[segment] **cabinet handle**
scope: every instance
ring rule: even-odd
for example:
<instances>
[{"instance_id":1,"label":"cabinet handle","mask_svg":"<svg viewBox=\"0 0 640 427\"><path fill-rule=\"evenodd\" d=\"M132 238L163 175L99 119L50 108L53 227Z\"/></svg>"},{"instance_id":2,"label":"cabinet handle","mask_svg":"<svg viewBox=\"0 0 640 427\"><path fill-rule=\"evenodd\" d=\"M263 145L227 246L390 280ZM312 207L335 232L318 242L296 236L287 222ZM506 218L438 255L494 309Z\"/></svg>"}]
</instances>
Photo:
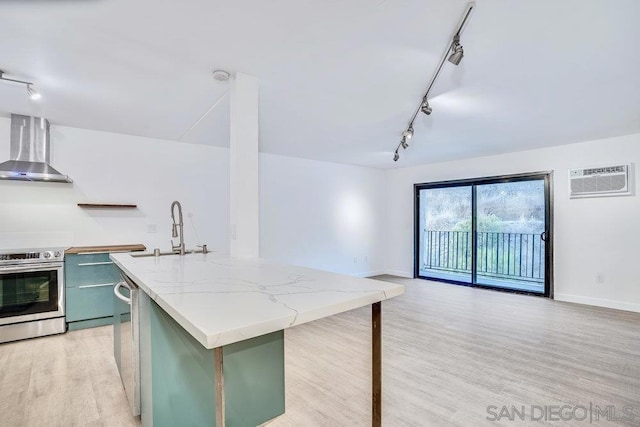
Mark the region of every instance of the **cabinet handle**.
<instances>
[{"instance_id":1,"label":"cabinet handle","mask_svg":"<svg viewBox=\"0 0 640 427\"><path fill-rule=\"evenodd\" d=\"M92 266L107 265L111 265L114 263L109 261L110 262L101 262L83 263L79 263L78 266Z\"/></svg>"},{"instance_id":2,"label":"cabinet handle","mask_svg":"<svg viewBox=\"0 0 640 427\"><path fill-rule=\"evenodd\" d=\"M116 284L112 282L113 283L109 283L95 284L78 286L79 289L88 288L92 288L101 287L112 286Z\"/></svg>"}]
</instances>

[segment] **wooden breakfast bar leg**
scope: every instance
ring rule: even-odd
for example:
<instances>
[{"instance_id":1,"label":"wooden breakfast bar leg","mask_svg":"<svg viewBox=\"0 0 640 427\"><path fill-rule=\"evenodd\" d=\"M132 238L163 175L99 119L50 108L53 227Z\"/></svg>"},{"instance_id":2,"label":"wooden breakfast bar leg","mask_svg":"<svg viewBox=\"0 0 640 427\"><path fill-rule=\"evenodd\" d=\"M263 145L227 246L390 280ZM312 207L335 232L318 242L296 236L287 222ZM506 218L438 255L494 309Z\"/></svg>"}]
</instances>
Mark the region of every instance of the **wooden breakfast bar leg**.
<instances>
[{"instance_id":1,"label":"wooden breakfast bar leg","mask_svg":"<svg viewBox=\"0 0 640 427\"><path fill-rule=\"evenodd\" d=\"M382 424L382 353L381 320L381 302L377 302L372 305L372 427L380 427Z\"/></svg>"},{"instance_id":2,"label":"wooden breakfast bar leg","mask_svg":"<svg viewBox=\"0 0 640 427\"><path fill-rule=\"evenodd\" d=\"M215 378L215 382L216 418L216 427L225 427L225 402L224 387L223 364L223 347L216 347L214 350Z\"/></svg>"}]
</instances>

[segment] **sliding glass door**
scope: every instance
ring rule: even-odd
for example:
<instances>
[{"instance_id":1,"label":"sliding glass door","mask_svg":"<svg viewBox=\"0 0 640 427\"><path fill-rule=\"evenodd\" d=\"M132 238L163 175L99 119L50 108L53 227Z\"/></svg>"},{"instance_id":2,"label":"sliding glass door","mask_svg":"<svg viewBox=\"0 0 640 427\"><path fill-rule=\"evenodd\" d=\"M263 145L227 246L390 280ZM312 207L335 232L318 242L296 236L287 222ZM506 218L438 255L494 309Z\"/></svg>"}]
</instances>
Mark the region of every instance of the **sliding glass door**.
<instances>
[{"instance_id":1,"label":"sliding glass door","mask_svg":"<svg viewBox=\"0 0 640 427\"><path fill-rule=\"evenodd\" d=\"M549 174L535 174L416 185L416 276L422 278L550 296L551 291L550 276L550 196L549 192L550 178Z\"/></svg>"},{"instance_id":2,"label":"sliding glass door","mask_svg":"<svg viewBox=\"0 0 640 427\"><path fill-rule=\"evenodd\" d=\"M472 202L472 186L457 186L455 187L427 188L419 190L419 199L424 202L420 204L419 212L421 228L419 232L421 261L419 265L419 276L448 280L453 280L466 283L472 283L472 236L471 232Z\"/></svg>"}]
</instances>

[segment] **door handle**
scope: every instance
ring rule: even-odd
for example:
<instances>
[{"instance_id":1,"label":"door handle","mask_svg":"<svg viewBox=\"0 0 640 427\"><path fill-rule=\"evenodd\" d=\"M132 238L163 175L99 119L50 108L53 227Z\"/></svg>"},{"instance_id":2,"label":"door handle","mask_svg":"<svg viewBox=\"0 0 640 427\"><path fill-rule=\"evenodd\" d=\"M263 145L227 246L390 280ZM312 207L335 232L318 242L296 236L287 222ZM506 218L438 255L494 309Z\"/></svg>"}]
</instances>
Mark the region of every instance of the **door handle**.
<instances>
[{"instance_id":1,"label":"door handle","mask_svg":"<svg viewBox=\"0 0 640 427\"><path fill-rule=\"evenodd\" d=\"M541 233L540 236L541 240L545 242L546 242L546 231L545 231Z\"/></svg>"},{"instance_id":2,"label":"door handle","mask_svg":"<svg viewBox=\"0 0 640 427\"><path fill-rule=\"evenodd\" d=\"M42 264L26 264L18 266L12 266L0 267L0 273L12 273L35 272L42 272L54 270L62 268L63 264L55 263L44 263Z\"/></svg>"},{"instance_id":3,"label":"door handle","mask_svg":"<svg viewBox=\"0 0 640 427\"><path fill-rule=\"evenodd\" d=\"M126 297L119 292L120 287L125 286L123 287L127 287L125 282L118 282L114 287L114 294L117 298L126 303L130 305L131 305L131 299Z\"/></svg>"}]
</instances>

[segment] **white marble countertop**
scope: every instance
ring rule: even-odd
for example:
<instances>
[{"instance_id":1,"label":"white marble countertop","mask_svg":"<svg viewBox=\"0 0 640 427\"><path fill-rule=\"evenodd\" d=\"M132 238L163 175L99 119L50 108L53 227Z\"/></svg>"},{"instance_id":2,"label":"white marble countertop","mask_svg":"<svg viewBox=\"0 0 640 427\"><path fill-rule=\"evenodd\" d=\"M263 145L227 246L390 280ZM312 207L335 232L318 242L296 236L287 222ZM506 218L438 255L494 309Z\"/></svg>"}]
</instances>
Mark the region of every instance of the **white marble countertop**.
<instances>
[{"instance_id":1,"label":"white marble countertop","mask_svg":"<svg viewBox=\"0 0 640 427\"><path fill-rule=\"evenodd\" d=\"M403 294L404 286L392 283L338 274L296 266L280 264L261 259L235 259L212 254L198 254L136 258L126 253L111 254L113 262L161 307L206 348L214 348L298 325L364 306Z\"/></svg>"}]
</instances>

